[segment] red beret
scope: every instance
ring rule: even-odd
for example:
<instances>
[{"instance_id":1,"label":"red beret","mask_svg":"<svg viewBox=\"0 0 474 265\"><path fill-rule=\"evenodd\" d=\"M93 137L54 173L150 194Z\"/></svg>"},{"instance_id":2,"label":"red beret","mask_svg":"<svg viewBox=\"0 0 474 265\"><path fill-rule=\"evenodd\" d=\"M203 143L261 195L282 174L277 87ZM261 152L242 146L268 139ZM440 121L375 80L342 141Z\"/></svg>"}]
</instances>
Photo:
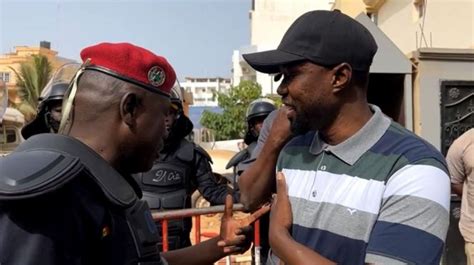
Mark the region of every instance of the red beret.
<instances>
[{"instance_id":1,"label":"red beret","mask_svg":"<svg viewBox=\"0 0 474 265\"><path fill-rule=\"evenodd\" d=\"M127 43L101 43L81 50L81 57L84 62L90 58L90 64L85 69L97 70L113 76L122 80L129 82L153 92L163 94L169 96L171 89L175 83L176 77L175 71L164 57L156 55L150 51L140 47Z\"/></svg>"}]
</instances>

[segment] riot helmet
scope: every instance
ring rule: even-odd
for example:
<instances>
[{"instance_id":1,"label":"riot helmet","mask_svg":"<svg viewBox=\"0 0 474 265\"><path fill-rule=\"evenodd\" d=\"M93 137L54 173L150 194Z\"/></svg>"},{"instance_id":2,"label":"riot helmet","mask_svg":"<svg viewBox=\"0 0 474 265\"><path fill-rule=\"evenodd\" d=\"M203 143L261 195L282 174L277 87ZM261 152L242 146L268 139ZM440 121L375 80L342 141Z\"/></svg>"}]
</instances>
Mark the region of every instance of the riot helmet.
<instances>
[{"instance_id":1,"label":"riot helmet","mask_svg":"<svg viewBox=\"0 0 474 265\"><path fill-rule=\"evenodd\" d=\"M52 106L56 103L62 103L62 101L67 90L69 85L69 83L55 83L57 84L52 84L50 89L48 89L47 94L43 93L42 94L39 99L38 112L38 113L44 111L51 111Z\"/></svg>"},{"instance_id":2,"label":"riot helmet","mask_svg":"<svg viewBox=\"0 0 474 265\"><path fill-rule=\"evenodd\" d=\"M247 130L246 134L244 138L244 142L248 145L253 142L257 140L259 135L259 129L255 127L257 123L262 123L265 118L273 111L276 110L275 104L272 100L265 98L260 98L251 102L247 110L246 114L247 126Z\"/></svg>"},{"instance_id":3,"label":"riot helmet","mask_svg":"<svg viewBox=\"0 0 474 265\"><path fill-rule=\"evenodd\" d=\"M69 84L77 70L80 68L80 64L74 63L64 65L57 70L44 88L39 98L39 102L36 117L29 123L23 127L21 132L23 137L26 139L36 134L45 133L57 133L61 118L61 109L64 96L69 87Z\"/></svg>"},{"instance_id":4,"label":"riot helmet","mask_svg":"<svg viewBox=\"0 0 474 265\"><path fill-rule=\"evenodd\" d=\"M173 107L178 110L182 112L183 112L183 96L182 89L178 81L177 80L171 90L170 97L170 99L172 106Z\"/></svg>"},{"instance_id":5,"label":"riot helmet","mask_svg":"<svg viewBox=\"0 0 474 265\"><path fill-rule=\"evenodd\" d=\"M265 98L260 98L251 102L247 110L246 114L246 118L248 123L253 119L257 117L265 117L269 115L272 111L276 110L276 108L275 104L272 100Z\"/></svg>"},{"instance_id":6,"label":"riot helmet","mask_svg":"<svg viewBox=\"0 0 474 265\"><path fill-rule=\"evenodd\" d=\"M184 113L183 103L184 101L183 95L183 91L178 81L176 81L171 91L170 98L171 103L170 112L166 118L167 124L170 119L172 119L172 123L166 125L168 130L168 136L166 140L167 143L179 141L191 133L193 129L193 125L191 121ZM177 115L174 117L169 117L172 115Z\"/></svg>"}]
</instances>

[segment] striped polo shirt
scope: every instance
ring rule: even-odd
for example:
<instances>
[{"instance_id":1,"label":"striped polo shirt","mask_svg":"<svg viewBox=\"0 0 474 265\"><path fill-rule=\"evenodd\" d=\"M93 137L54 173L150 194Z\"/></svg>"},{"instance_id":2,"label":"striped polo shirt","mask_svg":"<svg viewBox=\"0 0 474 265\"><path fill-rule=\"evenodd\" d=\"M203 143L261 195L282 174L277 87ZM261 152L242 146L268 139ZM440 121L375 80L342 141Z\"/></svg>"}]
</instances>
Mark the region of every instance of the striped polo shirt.
<instances>
[{"instance_id":1,"label":"striped polo shirt","mask_svg":"<svg viewBox=\"0 0 474 265\"><path fill-rule=\"evenodd\" d=\"M285 174L293 215L292 237L298 242L314 250L325 257L340 264L362 264L366 263L385 264L439 264L449 223L450 183L444 158L435 148L420 138L385 116L378 107L371 105L374 116L354 135L338 145L331 146L323 142L316 131L292 139L283 149L278 160L277 169Z\"/></svg>"}]
</instances>

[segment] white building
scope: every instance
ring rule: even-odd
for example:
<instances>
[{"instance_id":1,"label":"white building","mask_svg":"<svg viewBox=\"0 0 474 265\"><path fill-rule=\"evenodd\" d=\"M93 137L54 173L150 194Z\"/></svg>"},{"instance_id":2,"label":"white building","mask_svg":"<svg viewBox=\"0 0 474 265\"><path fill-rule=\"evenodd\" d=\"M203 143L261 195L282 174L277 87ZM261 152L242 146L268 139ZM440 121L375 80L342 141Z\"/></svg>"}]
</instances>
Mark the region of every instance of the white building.
<instances>
[{"instance_id":1,"label":"white building","mask_svg":"<svg viewBox=\"0 0 474 265\"><path fill-rule=\"evenodd\" d=\"M210 77L185 77L185 81L179 82L186 92L192 93L193 97L193 106L218 106L217 96L217 92L223 93L227 93L231 86L231 82L230 79L218 77L208 78Z\"/></svg>"},{"instance_id":2,"label":"white building","mask_svg":"<svg viewBox=\"0 0 474 265\"><path fill-rule=\"evenodd\" d=\"M250 45L234 51L232 59L233 65L232 74L233 72L233 81L234 85L238 85L242 80L249 80L258 82L262 87L262 95L275 94L279 83L273 81L272 77L266 74L255 72L243 59L242 54L275 49L278 45L289 26L301 15L310 10L331 10L335 4L335 0L300 0L296 1L284 0L252 0L252 9L250 10L251 40Z\"/></svg>"}]
</instances>

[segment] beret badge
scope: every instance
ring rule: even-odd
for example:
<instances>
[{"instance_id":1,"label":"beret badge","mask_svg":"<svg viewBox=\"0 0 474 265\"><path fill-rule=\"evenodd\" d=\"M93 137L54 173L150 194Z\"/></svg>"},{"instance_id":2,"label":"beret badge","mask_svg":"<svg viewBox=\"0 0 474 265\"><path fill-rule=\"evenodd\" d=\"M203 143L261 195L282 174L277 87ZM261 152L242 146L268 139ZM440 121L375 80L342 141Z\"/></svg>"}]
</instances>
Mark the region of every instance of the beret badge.
<instances>
[{"instance_id":1,"label":"beret badge","mask_svg":"<svg viewBox=\"0 0 474 265\"><path fill-rule=\"evenodd\" d=\"M166 80L166 76L165 72L161 67L157 66L153 66L148 72L148 79L151 85L158 87L164 84L165 80Z\"/></svg>"}]
</instances>

